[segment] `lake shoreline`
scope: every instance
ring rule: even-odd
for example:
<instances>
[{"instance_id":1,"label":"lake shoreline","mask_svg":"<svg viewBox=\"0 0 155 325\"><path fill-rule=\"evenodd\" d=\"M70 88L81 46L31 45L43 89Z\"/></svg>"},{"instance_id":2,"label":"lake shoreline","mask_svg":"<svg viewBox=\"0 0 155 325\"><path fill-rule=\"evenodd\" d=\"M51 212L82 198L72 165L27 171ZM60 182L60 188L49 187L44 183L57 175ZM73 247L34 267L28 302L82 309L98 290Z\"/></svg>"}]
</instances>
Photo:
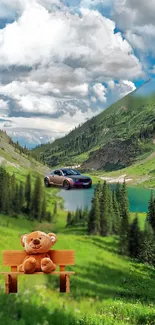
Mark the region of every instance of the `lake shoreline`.
<instances>
[{"instance_id":1,"label":"lake shoreline","mask_svg":"<svg viewBox=\"0 0 155 325\"><path fill-rule=\"evenodd\" d=\"M124 181L125 179L125 182L129 182L133 181L133 179L128 177L127 176L125 173L124 175L112 177L102 176L98 176L100 180L101 179L104 180L108 183L118 183L118 182L122 184Z\"/></svg>"}]
</instances>

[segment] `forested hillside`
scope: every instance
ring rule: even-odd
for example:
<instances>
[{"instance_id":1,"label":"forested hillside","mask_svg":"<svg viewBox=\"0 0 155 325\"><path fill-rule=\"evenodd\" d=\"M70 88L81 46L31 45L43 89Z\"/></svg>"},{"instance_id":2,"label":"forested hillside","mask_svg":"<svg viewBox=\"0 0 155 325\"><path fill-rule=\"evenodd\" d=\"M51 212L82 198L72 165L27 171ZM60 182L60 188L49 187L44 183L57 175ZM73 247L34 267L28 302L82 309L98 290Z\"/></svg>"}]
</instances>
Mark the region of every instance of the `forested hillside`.
<instances>
[{"instance_id":1,"label":"forested hillside","mask_svg":"<svg viewBox=\"0 0 155 325\"><path fill-rule=\"evenodd\" d=\"M138 158L143 155L147 155L155 150L155 91L150 90L154 81L150 80L137 90L112 105L100 114L85 123L69 133L68 135L51 143L37 147L33 151L39 158L50 166L60 165L62 164L81 163L90 168L112 170L122 168L130 165Z\"/></svg>"},{"instance_id":2,"label":"forested hillside","mask_svg":"<svg viewBox=\"0 0 155 325\"><path fill-rule=\"evenodd\" d=\"M0 131L0 164L3 164L11 167L11 165L13 169L14 167L18 169L23 168L29 169L30 171L34 171L43 174L47 172L49 170L47 166L39 161L39 159L35 156L34 156L33 152L26 148L21 147L18 142L14 143L11 138L7 135L7 133L1 130Z\"/></svg>"}]
</instances>

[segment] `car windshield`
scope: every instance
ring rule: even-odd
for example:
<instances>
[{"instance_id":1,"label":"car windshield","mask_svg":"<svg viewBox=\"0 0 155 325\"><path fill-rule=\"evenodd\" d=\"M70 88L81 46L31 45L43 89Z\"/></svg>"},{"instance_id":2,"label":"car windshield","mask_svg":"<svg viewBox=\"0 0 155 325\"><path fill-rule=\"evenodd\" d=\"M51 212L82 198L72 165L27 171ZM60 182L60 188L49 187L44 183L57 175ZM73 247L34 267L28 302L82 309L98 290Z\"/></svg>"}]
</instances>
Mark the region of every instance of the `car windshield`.
<instances>
[{"instance_id":1,"label":"car windshield","mask_svg":"<svg viewBox=\"0 0 155 325\"><path fill-rule=\"evenodd\" d=\"M77 170L69 169L62 169L62 171L65 176L70 175L81 175Z\"/></svg>"}]
</instances>

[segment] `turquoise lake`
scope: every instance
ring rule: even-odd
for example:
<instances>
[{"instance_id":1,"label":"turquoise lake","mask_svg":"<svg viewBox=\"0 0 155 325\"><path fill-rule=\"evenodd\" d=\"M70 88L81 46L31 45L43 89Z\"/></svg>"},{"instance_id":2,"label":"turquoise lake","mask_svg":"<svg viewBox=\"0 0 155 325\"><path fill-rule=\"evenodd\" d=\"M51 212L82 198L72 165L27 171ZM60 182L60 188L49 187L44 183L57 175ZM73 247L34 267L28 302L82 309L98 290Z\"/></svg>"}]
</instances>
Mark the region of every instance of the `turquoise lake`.
<instances>
[{"instance_id":1,"label":"turquoise lake","mask_svg":"<svg viewBox=\"0 0 155 325\"><path fill-rule=\"evenodd\" d=\"M87 205L89 209L91 206L91 200L93 196L95 186L91 187L93 188L87 189L72 189L67 191L63 189L60 191L58 195L64 199L64 209L66 210L75 211L77 207L82 208L86 207ZM150 196L151 191L150 189L135 187L127 187L128 191L128 195L130 206L130 211L133 212L147 212L148 208L148 203ZM112 183L111 188L113 188L116 186Z\"/></svg>"}]
</instances>

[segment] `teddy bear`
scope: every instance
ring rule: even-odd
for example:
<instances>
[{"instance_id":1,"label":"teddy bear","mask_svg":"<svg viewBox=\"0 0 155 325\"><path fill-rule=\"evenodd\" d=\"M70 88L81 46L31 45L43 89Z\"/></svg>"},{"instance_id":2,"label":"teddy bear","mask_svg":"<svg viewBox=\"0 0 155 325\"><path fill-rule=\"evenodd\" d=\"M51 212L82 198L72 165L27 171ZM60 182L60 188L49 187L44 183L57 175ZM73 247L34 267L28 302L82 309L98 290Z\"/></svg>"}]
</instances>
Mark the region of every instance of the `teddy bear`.
<instances>
[{"instance_id":1,"label":"teddy bear","mask_svg":"<svg viewBox=\"0 0 155 325\"><path fill-rule=\"evenodd\" d=\"M50 273L56 269L56 266L50 258L50 256L48 252L52 246L56 243L57 238L55 234L53 233L49 233L47 234L43 232L39 231L35 231L28 234L22 235L20 239L21 243L25 249L27 253L27 255L24 260L22 264L19 265L18 270L20 272L31 274L35 272L39 272Z\"/></svg>"}]
</instances>

